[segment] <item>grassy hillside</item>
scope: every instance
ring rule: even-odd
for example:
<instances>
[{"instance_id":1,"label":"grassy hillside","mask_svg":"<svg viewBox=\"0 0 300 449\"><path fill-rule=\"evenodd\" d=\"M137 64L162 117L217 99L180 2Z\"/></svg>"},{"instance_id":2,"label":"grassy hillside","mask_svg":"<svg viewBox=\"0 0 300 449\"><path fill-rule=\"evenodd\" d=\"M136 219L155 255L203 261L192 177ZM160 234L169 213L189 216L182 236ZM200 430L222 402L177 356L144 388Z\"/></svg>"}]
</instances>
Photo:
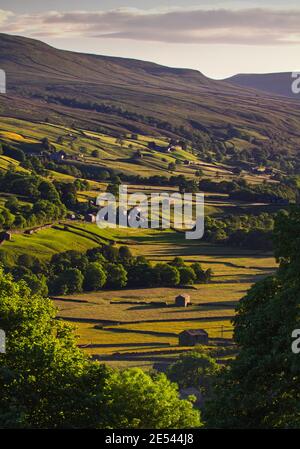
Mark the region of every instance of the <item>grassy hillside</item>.
<instances>
[{"instance_id":1,"label":"grassy hillside","mask_svg":"<svg viewBox=\"0 0 300 449\"><path fill-rule=\"evenodd\" d=\"M62 125L71 124L94 131L102 127L113 133L139 132L145 135L175 135L198 140L199 152L202 147L227 137L229 124L243 134L246 142L255 137L261 140L266 139L274 150L279 151L282 143L288 148L299 143L300 131L299 119L300 114L297 102L287 99L276 97L234 86L227 82L210 80L197 71L164 67L151 63L133 60L75 53L55 49L43 43L29 39L0 34L0 56L1 67L7 72L8 86L8 95L0 97L0 113L21 118L38 120L42 119Z\"/></svg>"},{"instance_id":2,"label":"grassy hillside","mask_svg":"<svg viewBox=\"0 0 300 449\"><path fill-rule=\"evenodd\" d=\"M299 95L294 93L293 92L291 87L293 82L295 78L292 78L292 72L284 72L282 73L251 74L239 74L226 79L225 81L230 83L234 85L246 88L251 88L262 91L272 94L276 95L280 95L292 98L295 100L299 100Z\"/></svg>"}]
</instances>

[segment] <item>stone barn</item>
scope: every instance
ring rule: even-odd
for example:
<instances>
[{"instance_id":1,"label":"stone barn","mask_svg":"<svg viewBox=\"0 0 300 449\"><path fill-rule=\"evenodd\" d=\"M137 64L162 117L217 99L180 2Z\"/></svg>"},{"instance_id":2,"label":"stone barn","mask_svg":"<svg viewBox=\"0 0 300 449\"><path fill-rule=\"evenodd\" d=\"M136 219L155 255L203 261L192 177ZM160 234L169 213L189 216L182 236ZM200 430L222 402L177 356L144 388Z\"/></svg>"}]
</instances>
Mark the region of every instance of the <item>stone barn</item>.
<instances>
[{"instance_id":1,"label":"stone barn","mask_svg":"<svg viewBox=\"0 0 300 449\"><path fill-rule=\"evenodd\" d=\"M190 295L186 294L180 294L182 295L178 295L175 299L175 305L178 307L187 307L190 302Z\"/></svg>"},{"instance_id":2,"label":"stone barn","mask_svg":"<svg viewBox=\"0 0 300 449\"><path fill-rule=\"evenodd\" d=\"M191 330L186 330L180 333L179 336L179 345L182 346L194 346L198 344L208 345L208 334L205 330L201 329L189 329Z\"/></svg>"},{"instance_id":3,"label":"stone barn","mask_svg":"<svg viewBox=\"0 0 300 449\"><path fill-rule=\"evenodd\" d=\"M96 216L93 214L86 214L85 217L85 221L91 223L96 223Z\"/></svg>"}]
</instances>

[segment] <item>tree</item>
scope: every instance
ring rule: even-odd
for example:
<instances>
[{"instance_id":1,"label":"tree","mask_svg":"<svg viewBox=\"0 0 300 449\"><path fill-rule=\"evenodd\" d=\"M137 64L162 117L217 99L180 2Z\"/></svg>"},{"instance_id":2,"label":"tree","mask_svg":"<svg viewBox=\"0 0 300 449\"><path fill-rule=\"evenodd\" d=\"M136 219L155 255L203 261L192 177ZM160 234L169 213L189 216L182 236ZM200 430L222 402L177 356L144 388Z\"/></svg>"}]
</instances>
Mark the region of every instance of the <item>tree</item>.
<instances>
[{"instance_id":1,"label":"tree","mask_svg":"<svg viewBox=\"0 0 300 449\"><path fill-rule=\"evenodd\" d=\"M196 277L196 281L194 282L203 283L207 283L210 281L213 274L212 270L211 269L205 270L202 268L200 263L196 262L192 264L191 264L190 268L191 267L195 273Z\"/></svg>"},{"instance_id":2,"label":"tree","mask_svg":"<svg viewBox=\"0 0 300 449\"><path fill-rule=\"evenodd\" d=\"M279 266L277 273L255 284L239 303L235 320L235 339L240 349L236 360L231 363L229 369L219 376L213 400L207 412L209 425L213 427L248 428L299 428L300 424L300 358L291 351L293 329L299 329L300 319L300 279L299 275L300 267L300 209L295 207L288 214L280 213L276 221L274 232L275 253Z\"/></svg>"},{"instance_id":3,"label":"tree","mask_svg":"<svg viewBox=\"0 0 300 449\"><path fill-rule=\"evenodd\" d=\"M100 156L100 151L96 149L92 151L91 156L94 158L99 158Z\"/></svg>"},{"instance_id":4,"label":"tree","mask_svg":"<svg viewBox=\"0 0 300 449\"><path fill-rule=\"evenodd\" d=\"M176 384L172 384L164 374L155 375L151 376L140 369L135 368L122 371L114 371L110 378L105 391L105 397L108 404L107 411L105 415L107 422L107 427L118 429L124 428L151 429L171 428L169 429L201 427L200 415L199 411L193 409L192 402L180 400Z\"/></svg>"},{"instance_id":5,"label":"tree","mask_svg":"<svg viewBox=\"0 0 300 449\"><path fill-rule=\"evenodd\" d=\"M171 261L170 265L177 267L177 268L186 266L183 258L178 256L176 257Z\"/></svg>"},{"instance_id":6,"label":"tree","mask_svg":"<svg viewBox=\"0 0 300 449\"><path fill-rule=\"evenodd\" d=\"M109 263L106 268L107 268L107 287L116 289L125 287L127 283L127 273L125 269L121 264L117 264Z\"/></svg>"},{"instance_id":7,"label":"tree","mask_svg":"<svg viewBox=\"0 0 300 449\"><path fill-rule=\"evenodd\" d=\"M179 272L177 268L167 264L160 263L155 266L154 271L154 272L156 276L156 282L157 284L162 286L173 287L179 284L180 278Z\"/></svg>"},{"instance_id":8,"label":"tree","mask_svg":"<svg viewBox=\"0 0 300 449\"><path fill-rule=\"evenodd\" d=\"M153 287L157 285L157 277L155 271L152 267L150 263L147 261L144 262L136 260L134 264L131 265L128 269L128 285L135 287Z\"/></svg>"},{"instance_id":9,"label":"tree","mask_svg":"<svg viewBox=\"0 0 300 449\"><path fill-rule=\"evenodd\" d=\"M205 352L192 351L180 355L178 360L169 366L167 370L167 375L171 381L178 383L180 388L185 388L194 387L200 390L205 395L209 394L212 386L212 382L217 373L221 370L216 361Z\"/></svg>"},{"instance_id":10,"label":"tree","mask_svg":"<svg viewBox=\"0 0 300 449\"><path fill-rule=\"evenodd\" d=\"M0 222L5 229L10 229L14 223L15 217L13 214L11 214L9 210L5 208L1 208L3 209L0 212Z\"/></svg>"},{"instance_id":11,"label":"tree","mask_svg":"<svg viewBox=\"0 0 300 449\"><path fill-rule=\"evenodd\" d=\"M113 194L117 199L119 196L119 184L117 183L112 183L107 186L107 190L106 190L107 192Z\"/></svg>"},{"instance_id":12,"label":"tree","mask_svg":"<svg viewBox=\"0 0 300 449\"><path fill-rule=\"evenodd\" d=\"M26 227L27 223L26 219L21 215L19 214L17 215L16 215L13 223L13 227L18 229L22 229Z\"/></svg>"},{"instance_id":13,"label":"tree","mask_svg":"<svg viewBox=\"0 0 300 449\"><path fill-rule=\"evenodd\" d=\"M60 204L60 200L59 195L54 185L49 182L45 181L42 181L39 186L38 188L40 192L41 198L42 199L58 204Z\"/></svg>"},{"instance_id":14,"label":"tree","mask_svg":"<svg viewBox=\"0 0 300 449\"><path fill-rule=\"evenodd\" d=\"M28 286L32 292L33 294L37 294L42 296L43 297L47 297L48 293L48 289L46 277L44 276L40 276L40 279L37 275L33 274L25 274L22 278L22 279Z\"/></svg>"},{"instance_id":15,"label":"tree","mask_svg":"<svg viewBox=\"0 0 300 449\"><path fill-rule=\"evenodd\" d=\"M90 291L94 291L99 290L103 287L106 281L107 277L105 272L103 268L100 264L96 262L91 262L93 263L89 263L85 272L84 281L84 290Z\"/></svg>"},{"instance_id":16,"label":"tree","mask_svg":"<svg viewBox=\"0 0 300 449\"><path fill-rule=\"evenodd\" d=\"M102 253L105 258L106 259L110 262L116 263L119 259L119 251L118 247L111 245L106 245L102 247Z\"/></svg>"},{"instance_id":17,"label":"tree","mask_svg":"<svg viewBox=\"0 0 300 449\"><path fill-rule=\"evenodd\" d=\"M121 263L127 266L131 265L131 264L133 260L133 256L128 246L120 246L119 251L119 256Z\"/></svg>"},{"instance_id":18,"label":"tree","mask_svg":"<svg viewBox=\"0 0 300 449\"><path fill-rule=\"evenodd\" d=\"M196 275L194 271L191 267L185 266L187 267L179 267L178 269L180 277L180 285L189 285L194 284L194 283L196 280Z\"/></svg>"},{"instance_id":19,"label":"tree","mask_svg":"<svg viewBox=\"0 0 300 449\"><path fill-rule=\"evenodd\" d=\"M71 426L77 411L79 417L80 395L76 400L72 394L79 393L79 380L87 364L87 360L83 354L78 348L69 326L55 319L55 309L51 301L38 295L34 295L24 282L14 282L10 275L5 275L0 269L0 305L1 327L6 333L6 354L1 354L0 361L0 428L15 427L54 427Z\"/></svg>"},{"instance_id":20,"label":"tree","mask_svg":"<svg viewBox=\"0 0 300 449\"><path fill-rule=\"evenodd\" d=\"M58 288L57 293L60 294L65 294L80 293L83 289L83 285L84 277L82 273L79 269L75 268L69 268L59 275L55 280L55 288Z\"/></svg>"},{"instance_id":21,"label":"tree","mask_svg":"<svg viewBox=\"0 0 300 449\"><path fill-rule=\"evenodd\" d=\"M17 198L18 197L12 196L5 202L5 208L9 210L12 214L16 214L19 210L21 205L20 204Z\"/></svg>"},{"instance_id":22,"label":"tree","mask_svg":"<svg viewBox=\"0 0 300 449\"><path fill-rule=\"evenodd\" d=\"M122 428L188 428L201 426L199 412L193 409L191 401L180 401L176 385L170 383L164 375L152 376L140 370L116 371L94 362L78 348L71 326L56 318L56 309L51 301L33 293L23 281L16 283L10 275L5 275L0 268L0 326L6 333L6 353L0 356L0 428Z\"/></svg>"}]
</instances>

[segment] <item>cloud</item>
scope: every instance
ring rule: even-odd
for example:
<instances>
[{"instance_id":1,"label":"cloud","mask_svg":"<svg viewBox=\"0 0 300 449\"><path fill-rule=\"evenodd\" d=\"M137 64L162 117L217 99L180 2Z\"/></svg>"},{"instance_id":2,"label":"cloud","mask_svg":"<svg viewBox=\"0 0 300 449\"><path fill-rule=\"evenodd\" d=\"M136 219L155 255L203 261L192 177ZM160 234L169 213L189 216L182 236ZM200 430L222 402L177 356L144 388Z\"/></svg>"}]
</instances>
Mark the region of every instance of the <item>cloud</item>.
<instances>
[{"instance_id":1,"label":"cloud","mask_svg":"<svg viewBox=\"0 0 300 449\"><path fill-rule=\"evenodd\" d=\"M258 45L300 44L300 9L288 10L268 9L264 8L234 9L177 9L150 10L146 11L133 8L122 8L109 11L82 11L64 12L50 11L39 14L24 14L20 15L5 11L0 11L1 32L18 33L30 36L36 36L63 37L76 36L112 39L131 39L145 41L173 43L237 44Z\"/></svg>"}]
</instances>

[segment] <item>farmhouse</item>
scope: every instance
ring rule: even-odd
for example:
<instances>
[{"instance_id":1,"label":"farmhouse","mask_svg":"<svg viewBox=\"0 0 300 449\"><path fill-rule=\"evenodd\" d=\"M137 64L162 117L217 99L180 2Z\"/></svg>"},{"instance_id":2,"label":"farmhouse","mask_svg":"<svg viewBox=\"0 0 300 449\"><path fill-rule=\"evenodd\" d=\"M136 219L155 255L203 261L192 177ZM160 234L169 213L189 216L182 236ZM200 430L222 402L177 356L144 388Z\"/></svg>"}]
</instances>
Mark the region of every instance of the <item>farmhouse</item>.
<instances>
[{"instance_id":1,"label":"farmhouse","mask_svg":"<svg viewBox=\"0 0 300 449\"><path fill-rule=\"evenodd\" d=\"M201 329L189 329L191 330L186 330L180 333L179 336L179 345L182 346L194 346L198 344L208 344L208 334L205 330Z\"/></svg>"},{"instance_id":2,"label":"farmhouse","mask_svg":"<svg viewBox=\"0 0 300 449\"><path fill-rule=\"evenodd\" d=\"M190 295L186 294L181 294L183 295L178 295L175 299L175 305L178 307L187 307L190 302Z\"/></svg>"}]
</instances>

